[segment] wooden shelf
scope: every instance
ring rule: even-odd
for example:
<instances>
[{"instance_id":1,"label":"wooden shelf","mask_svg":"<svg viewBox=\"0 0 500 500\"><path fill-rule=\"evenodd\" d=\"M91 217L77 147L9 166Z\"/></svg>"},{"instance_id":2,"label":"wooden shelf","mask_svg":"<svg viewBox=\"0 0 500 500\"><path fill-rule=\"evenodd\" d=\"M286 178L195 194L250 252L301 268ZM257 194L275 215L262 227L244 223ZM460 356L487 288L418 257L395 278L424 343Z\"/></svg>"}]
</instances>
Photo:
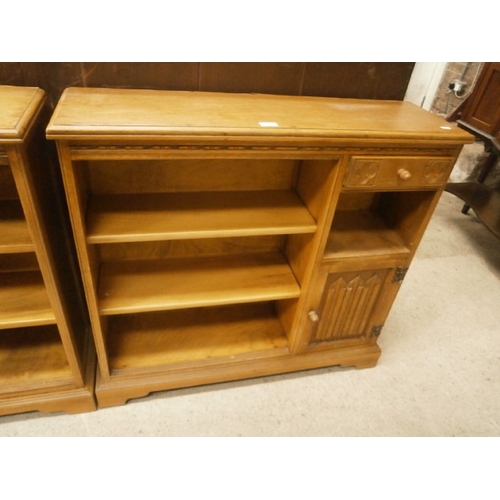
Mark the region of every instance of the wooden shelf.
<instances>
[{"instance_id":1,"label":"wooden shelf","mask_svg":"<svg viewBox=\"0 0 500 500\"><path fill-rule=\"evenodd\" d=\"M101 265L99 292L100 313L104 315L120 314L228 304L294 298L300 296L300 289L284 257L279 253L257 253L195 258L180 258L164 260L153 260L106 262Z\"/></svg>"},{"instance_id":2,"label":"wooden shelf","mask_svg":"<svg viewBox=\"0 0 500 500\"><path fill-rule=\"evenodd\" d=\"M369 210L360 210L358 211L340 211L336 213L324 255L324 260L353 257L362 257L386 255L399 256L408 256L409 250L397 232L387 226L383 219L374 212Z\"/></svg>"},{"instance_id":3,"label":"wooden shelf","mask_svg":"<svg viewBox=\"0 0 500 500\"><path fill-rule=\"evenodd\" d=\"M0 200L0 254L8 253L34 252L34 247L32 241L20 202L17 200Z\"/></svg>"},{"instance_id":4,"label":"wooden shelf","mask_svg":"<svg viewBox=\"0 0 500 500\"><path fill-rule=\"evenodd\" d=\"M140 368L151 368L173 364L195 362L227 362L235 359L254 358L288 354L288 345L286 337L274 312L273 304L265 302L232 306L214 307L146 314L115 316L109 318L107 340L109 359L112 370L122 370Z\"/></svg>"},{"instance_id":5,"label":"wooden shelf","mask_svg":"<svg viewBox=\"0 0 500 500\"><path fill-rule=\"evenodd\" d=\"M287 234L316 232L316 223L298 196L292 191L271 191L203 192L102 195L91 197L87 221L88 230L87 243L109 243L134 241L149 241L169 239Z\"/></svg>"},{"instance_id":6,"label":"wooden shelf","mask_svg":"<svg viewBox=\"0 0 500 500\"><path fill-rule=\"evenodd\" d=\"M29 271L25 272L10 272L0 273L0 329L51 324L55 323L55 318L43 281L42 277L39 271Z\"/></svg>"},{"instance_id":7,"label":"wooden shelf","mask_svg":"<svg viewBox=\"0 0 500 500\"><path fill-rule=\"evenodd\" d=\"M72 383L72 375L62 343L55 325L47 326L6 330L0 332L0 384L3 393L40 388L41 384L48 386L68 385Z\"/></svg>"}]
</instances>

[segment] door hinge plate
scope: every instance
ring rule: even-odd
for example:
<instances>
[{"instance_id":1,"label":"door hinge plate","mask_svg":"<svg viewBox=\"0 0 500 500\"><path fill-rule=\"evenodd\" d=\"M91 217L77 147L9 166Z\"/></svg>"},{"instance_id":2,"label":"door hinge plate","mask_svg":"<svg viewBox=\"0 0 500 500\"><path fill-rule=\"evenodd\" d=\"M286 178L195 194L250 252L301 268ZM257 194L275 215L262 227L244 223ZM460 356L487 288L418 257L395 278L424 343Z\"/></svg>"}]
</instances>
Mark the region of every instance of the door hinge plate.
<instances>
[{"instance_id":1,"label":"door hinge plate","mask_svg":"<svg viewBox=\"0 0 500 500\"><path fill-rule=\"evenodd\" d=\"M401 283L404 279L409 269L408 267L397 267L394 274L393 278L393 282L397 282Z\"/></svg>"}]
</instances>

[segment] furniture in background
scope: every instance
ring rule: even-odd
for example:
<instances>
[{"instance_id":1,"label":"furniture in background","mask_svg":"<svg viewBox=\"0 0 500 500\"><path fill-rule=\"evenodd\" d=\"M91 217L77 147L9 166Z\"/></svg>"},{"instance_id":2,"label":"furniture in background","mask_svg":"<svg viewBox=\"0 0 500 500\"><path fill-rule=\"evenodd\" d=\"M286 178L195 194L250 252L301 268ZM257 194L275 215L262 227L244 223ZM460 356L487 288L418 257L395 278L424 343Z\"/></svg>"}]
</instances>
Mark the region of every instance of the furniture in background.
<instances>
[{"instance_id":1,"label":"furniture in background","mask_svg":"<svg viewBox=\"0 0 500 500\"><path fill-rule=\"evenodd\" d=\"M41 118L45 96L40 88L0 86L0 415L39 410L44 411L64 411L74 413L96 409L94 394L95 360L87 313L83 303L78 271L70 259L73 242L64 219L64 213L57 201L56 170L46 162L44 128Z\"/></svg>"},{"instance_id":2,"label":"furniture in background","mask_svg":"<svg viewBox=\"0 0 500 500\"><path fill-rule=\"evenodd\" d=\"M99 363L96 393L99 406L114 406L155 391L334 365L374 367L381 353L376 341L461 148L472 139L469 134L410 103L311 97L115 89L69 88L63 93L47 128L47 138L56 141Z\"/></svg>"},{"instance_id":3,"label":"furniture in background","mask_svg":"<svg viewBox=\"0 0 500 500\"><path fill-rule=\"evenodd\" d=\"M476 179L463 182L448 183L446 190L462 199L465 203L462 210L465 215L471 207L485 226L493 232L496 236L500 237L500 194L499 187L488 185L487 180L492 170L498 163L500 152L500 63L486 63L475 87L457 116L452 116L457 122L458 126L471 133L483 143L488 156L480 166Z\"/></svg>"}]
</instances>

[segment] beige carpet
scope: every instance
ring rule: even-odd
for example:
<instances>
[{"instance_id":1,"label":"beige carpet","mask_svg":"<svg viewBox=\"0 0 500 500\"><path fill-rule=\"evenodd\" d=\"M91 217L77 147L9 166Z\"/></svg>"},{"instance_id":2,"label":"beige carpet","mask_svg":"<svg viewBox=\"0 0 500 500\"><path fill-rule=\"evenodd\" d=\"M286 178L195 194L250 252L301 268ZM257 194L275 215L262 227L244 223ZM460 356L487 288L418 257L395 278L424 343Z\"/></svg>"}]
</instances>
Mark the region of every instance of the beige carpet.
<instances>
[{"instance_id":1,"label":"beige carpet","mask_svg":"<svg viewBox=\"0 0 500 500\"><path fill-rule=\"evenodd\" d=\"M467 216L460 213L462 202L448 193L444 193L380 338L382 356L377 367L365 370L332 368L158 393L122 406L79 415L33 413L0 417L0 436L500 436L500 242L479 223L472 212Z\"/></svg>"}]
</instances>

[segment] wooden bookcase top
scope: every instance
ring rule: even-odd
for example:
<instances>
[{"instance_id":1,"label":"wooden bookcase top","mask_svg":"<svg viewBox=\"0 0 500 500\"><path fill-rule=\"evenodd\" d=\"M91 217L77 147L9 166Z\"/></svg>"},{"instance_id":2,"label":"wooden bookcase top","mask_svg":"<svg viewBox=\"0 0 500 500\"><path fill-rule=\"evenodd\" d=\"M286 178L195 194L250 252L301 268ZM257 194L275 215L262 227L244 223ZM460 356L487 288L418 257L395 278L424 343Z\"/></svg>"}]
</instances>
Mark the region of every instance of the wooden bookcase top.
<instances>
[{"instance_id":1,"label":"wooden bookcase top","mask_svg":"<svg viewBox=\"0 0 500 500\"><path fill-rule=\"evenodd\" d=\"M30 126L33 121L33 117L39 110L43 103L45 92L39 88L29 87L0 86L0 143L20 143L26 135Z\"/></svg>"},{"instance_id":2,"label":"wooden bookcase top","mask_svg":"<svg viewBox=\"0 0 500 500\"><path fill-rule=\"evenodd\" d=\"M169 136L184 136L197 137L216 136L220 138L241 137L262 137L273 138L288 137L308 139L385 139L427 141L454 144L471 142L470 135L441 118L426 111L411 103L399 101L385 101L277 95L123 89L67 88L63 94L47 128L47 138L52 139L90 139L100 141L115 139L164 139Z\"/></svg>"}]
</instances>

